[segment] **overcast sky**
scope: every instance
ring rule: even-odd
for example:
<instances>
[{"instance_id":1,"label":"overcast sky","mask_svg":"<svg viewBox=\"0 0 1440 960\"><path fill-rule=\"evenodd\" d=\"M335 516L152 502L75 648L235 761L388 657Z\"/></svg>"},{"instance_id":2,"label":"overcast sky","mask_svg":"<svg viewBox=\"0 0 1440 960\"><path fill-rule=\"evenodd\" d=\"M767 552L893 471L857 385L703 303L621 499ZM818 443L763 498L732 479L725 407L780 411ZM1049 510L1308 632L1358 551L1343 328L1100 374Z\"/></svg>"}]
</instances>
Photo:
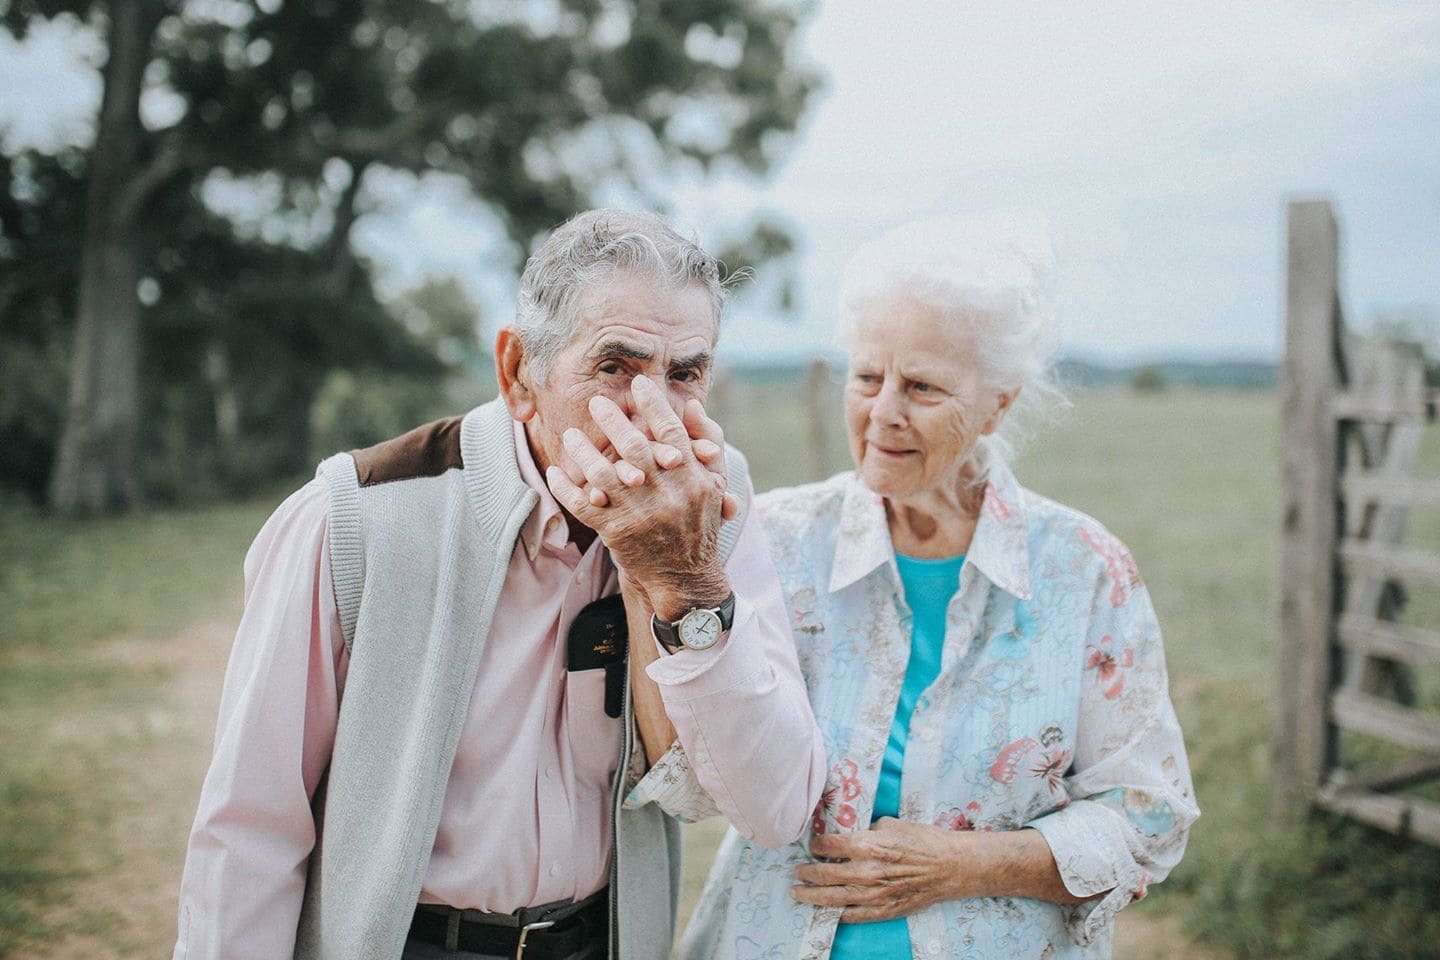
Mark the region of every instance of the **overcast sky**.
<instances>
[{"instance_id":1,"label":"overcast sky","mask_svg":"<svg viewBox=\"0 0 1440 960\"><path fill-rule=\"evenodd\" d=\"M1018 206L1037 209L1049 218L1058 261L1057 305L1064 343L1070 352L1114 361L1167 356L1277 358L1279 350L1284 197L1323 195L1335 200L1342 225L1344 294L1349 315L1361 323L1381 313L1419 309L1440 314L1440 2L1291 3L1274 0L1215 0L1202 4L1115 3L1090 5L821 1L804 38L804 55L829 77L789 157L767 183L732 181L681 188L678 218L711 240L761 207L777 211L803 237L801 321L776 325L740 304L721 343L726 354L792 349L827 342L839 272L854 246L909 218ZM496 244L488 219L438 189L421 192L400 216L372 222L358 241L405 279L424 269L468 273L492 317L504 311L510 284L479 269ZM0 116L32 138L71 124L94 90L62 68L57 43L42 56L0 49Z\"/></svg>"}]
</instances>

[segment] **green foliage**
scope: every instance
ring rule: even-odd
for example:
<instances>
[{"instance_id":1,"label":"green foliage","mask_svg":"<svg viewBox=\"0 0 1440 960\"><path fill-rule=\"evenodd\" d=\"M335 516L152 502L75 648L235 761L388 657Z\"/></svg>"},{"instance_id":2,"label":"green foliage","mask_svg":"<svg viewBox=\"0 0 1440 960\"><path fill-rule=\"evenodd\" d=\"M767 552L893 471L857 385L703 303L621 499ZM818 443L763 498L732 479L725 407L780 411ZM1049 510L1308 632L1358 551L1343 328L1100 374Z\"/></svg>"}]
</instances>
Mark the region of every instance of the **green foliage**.
<instances>
[{"instance_id":1,"label":"green foliage","mask_svg":"<svg viewBox=\"0 0 1440 960\"><path fill-rule=\"evenodd\" d=\"M512 268L536 236L592 202L592 195L619 190L660 209L676 173L726 163L762 172L777 159L819 81L790 51L803 7L732 0L680 3L567 0L551 5L477 5L464 0L381 0L187 4L141 0L139 23L149 41L144 95L165 115L134 131L141 147L128 187L136 197L128 238L146 252L137 295L144 304L138 469L149 494L170 499L217 491L245 491L305 467L312 447L310 405L331 374L342 371L420 385L485 363L463 330L414 331L397 310L377 302L368 265L350 250L351 229L378 202L366 188L367 171L454 177L491 211L509 235ZM90 151L68 148L55 156L0 157L0 346L7 383L0 409L0 482L37 493L45 487L62 420ZM0 27L20 36L34 19L73 13L103 34L121 23L106 0L15 0L0 6ZM225 192L242 198L233 208L214 199ZM780 242L767 227L767 250Z\"/></svg>"},{"instance_id":2,"label":"green foliage","mask_svg":"<svg viewBox=\"0 0 1440 960\"><path fill-rule=\"evenodd\" d=\"M366 447L422 424L458 412L448 405L442 382L379 375L357 376L347 371L335 371L325 382L312 407L311 439L313 444L311 459L317 461L335 452Z\"/></svg>"},{"instance_id":3,"label":"green foliage","mask_svg":"<svg viewBox=\"0 0 1440 960\"><path fill-rule=\"evenodd\" d=\"M79 151L66 151L51 157L28 151L13 157L0 154L0 179L9 189L0 192L0 479L0 485L39 499L47 481L65 408L69 350L73 326L73 299L81 226L80 178L75 171L84 164Z\"/></svg>"}]
</instances>

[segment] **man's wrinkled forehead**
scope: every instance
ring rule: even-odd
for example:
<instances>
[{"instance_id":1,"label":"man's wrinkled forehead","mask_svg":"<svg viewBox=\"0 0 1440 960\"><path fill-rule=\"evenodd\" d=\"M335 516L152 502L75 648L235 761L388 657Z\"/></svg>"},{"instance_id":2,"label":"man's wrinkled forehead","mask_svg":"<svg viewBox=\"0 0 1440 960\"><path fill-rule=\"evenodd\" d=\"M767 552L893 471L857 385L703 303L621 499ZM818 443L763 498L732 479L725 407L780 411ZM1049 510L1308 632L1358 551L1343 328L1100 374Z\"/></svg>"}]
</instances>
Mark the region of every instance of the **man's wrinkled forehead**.
<instances>
[{"instance_id":1,"label":"man's wrinkled forehead","mask_svg":"<svg viewBox=\"0 0 1440 960\"><path fill-rule=\"evenodd\" d=\"M700 281L676 283L621 269L589 283L580 292L575 304L576 325L573 342L581 342L590 350L599 340L606 339L611 328L631 326L667 338L680 352L693 353L699 343L713 351L718 331L718 314L708 288Z\"/></svg>"}]
</instances>

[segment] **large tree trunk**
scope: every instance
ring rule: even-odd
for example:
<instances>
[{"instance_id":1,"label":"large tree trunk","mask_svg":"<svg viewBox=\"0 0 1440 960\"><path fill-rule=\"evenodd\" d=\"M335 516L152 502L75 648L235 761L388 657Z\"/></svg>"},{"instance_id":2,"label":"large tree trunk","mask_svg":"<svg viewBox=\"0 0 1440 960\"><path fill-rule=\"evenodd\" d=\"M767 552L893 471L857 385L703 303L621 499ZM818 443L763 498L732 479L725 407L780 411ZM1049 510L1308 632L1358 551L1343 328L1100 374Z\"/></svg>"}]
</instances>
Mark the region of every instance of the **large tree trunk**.
<instances>
[{"instance_id":1,"label":"large tree trunk","mask_svg":"<svg viewBox=\"0 0 1440 960\"><path fill-rule=\"evenodd\" d=\"M104 70L104 90L95 146L88 173L85 224L81 256L76 334L71 366L68 413L51 482L51 503L59 509L75 512L93 512L131 506L140 500L134 469L138 414L140 311L137 290L142 266L145 199L138 196L146 134L140 122L138 104L157 12L143 0L115 0L109 7L109 57Z\"/></svg>"}]
</instances>

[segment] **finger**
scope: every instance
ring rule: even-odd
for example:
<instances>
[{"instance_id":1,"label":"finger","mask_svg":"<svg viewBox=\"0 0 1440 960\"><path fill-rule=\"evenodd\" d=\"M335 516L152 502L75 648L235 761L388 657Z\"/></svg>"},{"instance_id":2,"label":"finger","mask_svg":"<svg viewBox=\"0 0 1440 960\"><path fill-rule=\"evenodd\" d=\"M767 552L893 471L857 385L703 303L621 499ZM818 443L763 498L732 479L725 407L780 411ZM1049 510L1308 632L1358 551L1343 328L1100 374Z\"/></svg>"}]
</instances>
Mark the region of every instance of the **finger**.
<instances>
[{"instance_id":1,"label":"finger","mask_svg":"<svg viewBox=\"0 0 1440 960\"><path fill-rule=\"evenodd\" d=\"M824 859L848 859L854 856L858 851L857 835L853 833L835 834L827 834L814 835L810 844L810 850L813 856Z\"/></svg>"},{"instance_id":2,"label":"finger","mask_svg":"<svg viewBox=\"0 0 1440 960\"><path fill-rule=\"evenodd\" d=\"M583 469L569 453L562 443L558 464L573 484L583 489L587 483Z\"/></svg>"},{"instance_id":3,"label":"finger","mask_svg":"<svg viewBox=\"0 0 1440 960\"><path fill-rule=\"evenodd\" d=\"M562 445L559 465L571 483L580 489L585 496L592 504L602 507L608 505L609 500L608 495L598 488L590 486L584 472L576 461Z\"/></svg>"},{"instance_id":4,"label":"finger","mask_svg":"<svg viewBox=\"0 0 1440 960\"><path fill-rule=\"evenodd\" d=\"M724 434L719 424L708 416L699 400L692 398L683 406L682 419L689 435L692 440L705 439L723 448Z\"/></svg>"},{"instance_id":5,"label":"finger","mask_svg":"<svg viewBox=\"0 0 1440 960\"><path fill-rule=\"evenodd\" d=\"M646 480L646 472L632 465L626 459L615 462L614 466L618 479L628 487L637 487L643 485Z\"/></svg>"},{"instance_id":6,"label":"finger","mask_svg":"<svg viewBox=\"0 0 1440 960\"><path fill-rule=\"evenodd\" d=\"M655 443L652 447L652 453L656 462L665 469L673 469L684 462L684 457L678 449L666 443Z\"/></svg>"},{"instance_id":7,"label":"finger","mask_svg":"<svg viewBox=\"0 0 1440 960\"><path fill-rule=\"evenodd\" d=\"M830 886L863 885L876 877L874 865L861 861L848 861L841 863L804 863L795 868L795 877L803 883L818 886Z\"/></svg>"},{"instance_id":8,"label":"finger","mask_svg":"<svg viewBox=\"0 0 1440 960\"><path fill-rule=\"evenodd\" d=\"M698 460L705 464L709 465L723 454L723 448L712 441L703 438L692 442L692 451Z\"/></svg>"},{"instance_id":9,"label":"finger","mask_svg":"<svg viewBox=\"0 0 1440 960\"><path fill-rule=\"evenodd\" d=\"M593 509L586 494L557 466L552 465L546 469L546 483L555 499L574 516L584 522L587 515L590 515Z\"/></svg>"},{"instance_id":10,"label":"finger","mask_svg":"<svg viewBox=\"0 0 1440 960\"><path fill-rule=\"evenodd\" d=\"M640 472L640 481L629 485L637 485L644 482L644 474L653 470L655 466L651 443L645 436L630 420L616 403L607 397L595 396L590 399L588 406L590 414L623 460ZM617 471L623 481L627 475L634 477L634 473Z\"/></svg>"},{"instance_id":11,"label":"finger","mask_svg":"<svg viewBox=\"0 0 1440 960\"><path fill-rule=\"evenodd\" d=\"M799 902L820 906L845 907L868 904L876 894L872 889L853 885L837 886L807 886L802 884L791 886L790 891L792 898Z\"/></svg>"},{"instance_id":12,"label":"finger","mask_svg":"<svg viewBox=\"0 0 1440 960\"><path fill-rule=\"evenodd\" d=\"M721 512L722 520L727 521L734 520L739 516L740 510L739 500L733 495L726 493L722 499L722 507Z\"/></svg>"},{"instance_id":13,"label":"finger","mask_svg":"<svg viewBox=\"0 0 1440 960\"><path fill-rule=\"evenodd\" d=\"M590 439L581 431L575 428L569 428L564 432L562 439L565 449L579 466L590 486L606 493L613 490L618 490L621 484L613 464L599 452Z\"/></svg>"},{"instance_id":14,"label":"finger","mask_svg":"<svg viewBox=\"0 0 1440 960\"><path fill-rule=\"evenodd\" d=\"M659 387L647 377L639 374L631 380L631 389L637 410L645 420L651 435L659 442L668 444L683 453L690 445L690 438L683 423L665 399Z\"/></svg>"},{"instance_id":15,"label":"finger","mask_svg":"<svg viewBox=\"0 0 1440 960\"><path fill-rule=\"evenodd\" d=\"M841 914L841 922L850 923L866 923L887 920L906 915L899 910L892 906L852 906L846 908Z\"/></svg>"}]
</instances>

